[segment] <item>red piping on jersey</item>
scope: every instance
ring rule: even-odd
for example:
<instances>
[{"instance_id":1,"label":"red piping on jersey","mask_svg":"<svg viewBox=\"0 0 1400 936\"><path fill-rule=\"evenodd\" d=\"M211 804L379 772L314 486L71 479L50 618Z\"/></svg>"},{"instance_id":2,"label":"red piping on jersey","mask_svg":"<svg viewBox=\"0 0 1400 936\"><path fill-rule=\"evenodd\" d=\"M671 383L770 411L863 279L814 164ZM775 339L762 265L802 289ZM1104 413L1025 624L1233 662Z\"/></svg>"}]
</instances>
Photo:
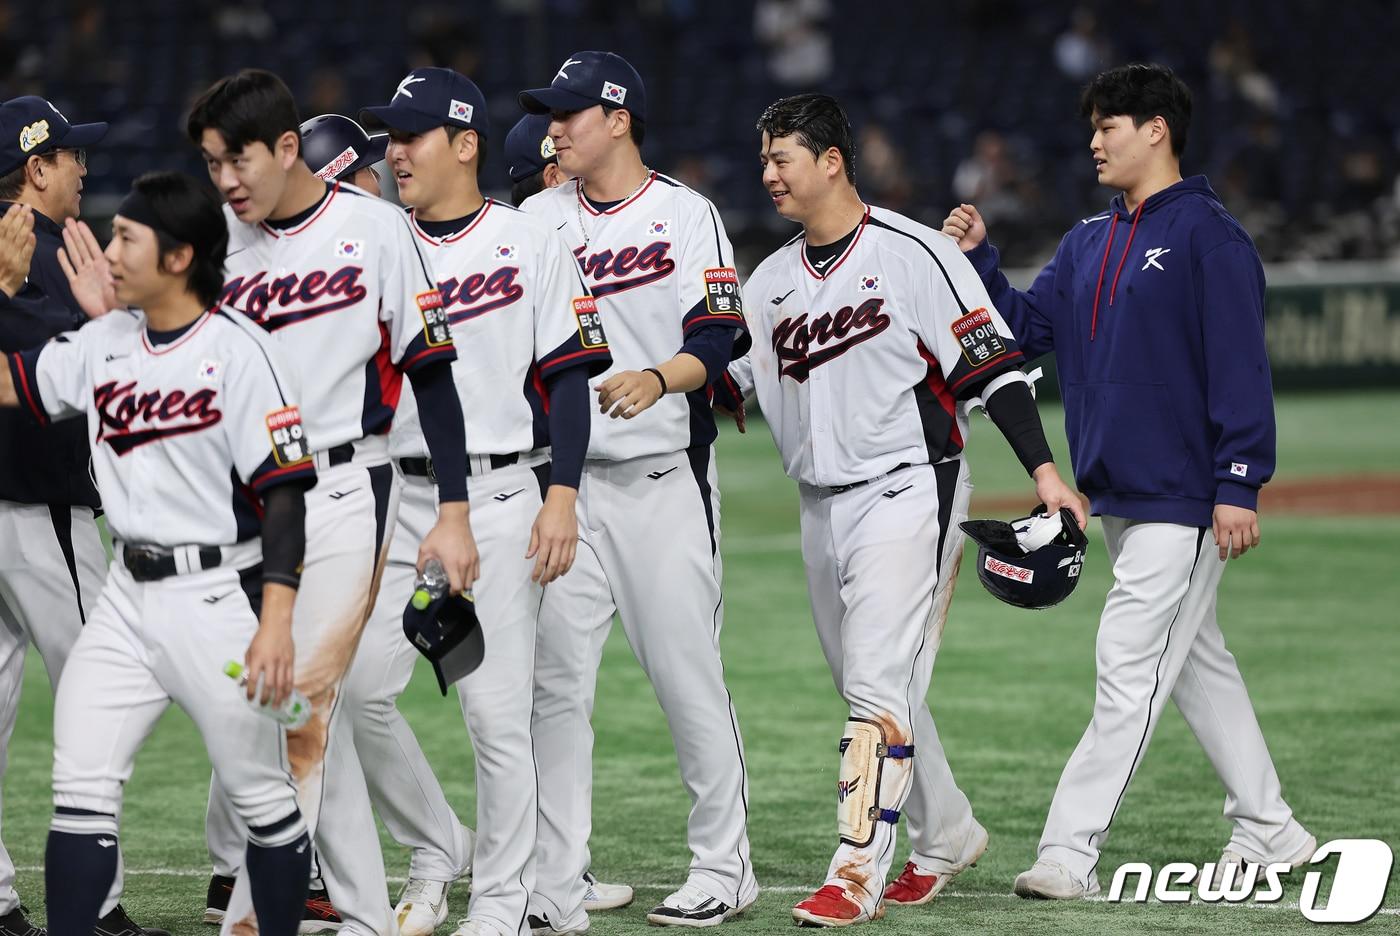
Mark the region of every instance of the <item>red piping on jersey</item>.
<instances>
[{"instance_id":1,"label":"red piping on jersey","mask_svg":"<svg viewBox=\"0 0 1400 936\"><path fill-rule=\"evenodd\" d=\"M611 353L607 346L603 346L569 353L546 361L542 365L537 363L536 366L544 370L552 371L565 362L585 356L598 356Z\"/></svg>"},{"instance_id":2,"label":"red piping on jersey","mask_svg":"<svg viewBox=\"0 0 1400 936\"><path fill-rule=\"evenodd\" d=\"M947 385L938 361L920 340L916 340L916 350L928 367L924 382L951 419L950 439L960 450L965 447L964 440L961 434L957 418L957 402ZM927 453L931 459L933 453Z\"/></svg>"},{"instance_id":3,"label":"red piping on jersey","mask_svg":"<svg viewBox=\"0 0 1400 936\"><path fill-rule=\"evenodd\" d=\"M864 230L870 214L870 206L864 206L864 213L858 226L856 235L843 253L825 273L821 273L813 269L807 259L805 251L805 232L803 238L803 245L798 249L804 266L811 275L819 280L823 280L843 264L853 251Z\"/></svg>"},{"instance_id":4,"label":"red piping on jersey","mask_svg":"<svg viewBox=\"0 0 1400 936\"><path fill-rule=\"evenodd\" d=\"M14 369L20 376L20 387L23 393L25 401L33 414L41 425L47 425L50 421L47 413L39 407L32 393L23 361L18 352L10 355L14 362Z\"/></svg>"},{"instance_id":5,"label":"red piping on jersey","mask_svg":"<svg viewBox=\"0 0 1400 936\"><path fill-rule=\"evenodd\" d=\"M1019 350L1010 353L1001 355L996 359L975 369L962 377L952 388L955 391L964 385L970 380L993 366L998 366L1004 363L1025 357Z\"/></svg>"},{"instance_id":6,"label":"red piping on jersey","mask_svg":"<svg viewBox=\"0 0 1400 936\"><path fill-rule=\"evenodd\" d=\"M202 314L202 318L187 331L174 341L164 345L158 350L150 345L145 327L141 331L142 343L148 353L159 356L169 352L180 346L190 339L196 333L212 318L212 310L207 310Z\"/></svg>"},{"instance_id":7,"label":"red piping on jersey","mask_svg":"<svg viewBox=\"0 0 1400 936\"><path fill-rule=\"evenodd\" d=\"M604 211L599 211L593 208L583 193L583 183L581 179L576 181L576 196L585 210L595 216L615 214L642 196L655 180L657 175L656 171L650 171L646 181L640 189L623 201Z\"/></svg>"},{"instance_id":8,"label":"red piping on jersey","mask_svg":"<svg viewBox=\"0 0 1400 936\"><path fill-rule=\"evenodd\" d=\"M297 227L279 232L264 221L260 225L266 232L271 234L275 237L292 236L303 231L316 221L326 210L340 190L341 183L335 182L330 187L330 192L321 206L310 218Z\"/></svg>"},{"instance_id":9,"label":"red piping on jersey","mask_svg":"<svg viewBox=\"0 0 1400 936\"><path fill-rule=\"evenodd\" d=\"M1094 340L1101 292L1107 265L1114 237L1114 229L1118 220L1118 216L1115 210L1110 226L1109 235L1097 283L1091 323L1090 341ZM1129 237L1111 283L1109 309L1113 305L1117 283L1132 244L1136 228L1146 200L1144 199L1134 213Z\"/></svg>"},{"instance_id":10,"label":"red piping on jersey","mask_svg":"<svg viewBox=\"0 0 1400 936\"><path fill-rule=\"evenodd\" d=\"M254 490L260 492L269 486L268 482L275 479L279 480L289 475L314 474L314 460L307 458L299 462L269 470L255 479L252 486Z\"/></svg>"},{"instance_id":11,"label":"red piping on jersey","mask_svg":"<svg viewBox=\"0 0 1400 936\"><path fill-rule=\"evenodd\" d=\"M432 237L420 227L415 213L411 209L409 213L413 222L412 226L414 230L422 239L435 246L455 242L467 236L482 220L489 210L494 200L487 196L482 207L476 217L466 228L454 234L440 239Z\"/></svg>"}]
</instances>

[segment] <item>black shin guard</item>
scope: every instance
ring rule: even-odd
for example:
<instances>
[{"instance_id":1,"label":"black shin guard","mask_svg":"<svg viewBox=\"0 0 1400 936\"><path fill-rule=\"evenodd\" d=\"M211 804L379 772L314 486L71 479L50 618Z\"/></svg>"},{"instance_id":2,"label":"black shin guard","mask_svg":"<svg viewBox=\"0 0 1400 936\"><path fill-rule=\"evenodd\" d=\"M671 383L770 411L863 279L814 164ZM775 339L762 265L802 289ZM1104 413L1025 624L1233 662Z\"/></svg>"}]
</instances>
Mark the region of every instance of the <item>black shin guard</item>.
<instances>
[{"instance_id":1,"label":"black shin guard","mask_svg":"<svg viewBox=\"0 0 1400 936\"><path fill-rule=\"evenodd\" d=\"M299 812L294 812L283 820L264 826L250 828L245 865L260 933L264 936L295 936L302 919L309 888L312 853L309 836Z\"/></svg>"},{"instance_id":2,"label":"black shin guard","mask_svg":"<svg viewBox=\"0 0 1400 936\"><path fill-rule=\"evenodd\" d=\"M110 814L60 807L55 812L47 842L45 872L48 932L54 936L91 936L116 874L119 852L116 817Z\"/></svg>"}]
</instances>

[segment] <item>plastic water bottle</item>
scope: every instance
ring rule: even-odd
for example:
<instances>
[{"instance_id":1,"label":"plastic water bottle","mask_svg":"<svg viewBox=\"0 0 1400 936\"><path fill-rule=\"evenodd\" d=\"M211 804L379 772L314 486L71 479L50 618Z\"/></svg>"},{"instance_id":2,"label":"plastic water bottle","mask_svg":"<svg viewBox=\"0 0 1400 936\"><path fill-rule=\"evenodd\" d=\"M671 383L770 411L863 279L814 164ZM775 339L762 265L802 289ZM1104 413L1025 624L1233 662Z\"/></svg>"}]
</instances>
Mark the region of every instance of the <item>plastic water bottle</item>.
<instances>
[{"instance_id":1,"label":"plastic water bottle","mask_svg":"<svg viewBox=\"0 0 1400 936\"><path fill-rule=\"evenodd\" d=\"M271 718L289 729L297 729L306 724L312 713L312 707L308 699L299 691L294 688L280 707L273 707L270 703L264 706L255 699L248 702L258 713ZM246 691L248 680L245 665L235 661L228 661L222 671Z\"/></svg>"},{"instance_id":2,"label":"plastic water bottle","mask_svg":"<svg viewBox=\"0 0 1400 936\"><path fill-rule=\"evenodd\" d=\"M435 558L430 558L417 578L411 604L418 611L426 610L430 604L443 596L449 588L449 578L440 561Z\"/></svg>"}]
</instances>

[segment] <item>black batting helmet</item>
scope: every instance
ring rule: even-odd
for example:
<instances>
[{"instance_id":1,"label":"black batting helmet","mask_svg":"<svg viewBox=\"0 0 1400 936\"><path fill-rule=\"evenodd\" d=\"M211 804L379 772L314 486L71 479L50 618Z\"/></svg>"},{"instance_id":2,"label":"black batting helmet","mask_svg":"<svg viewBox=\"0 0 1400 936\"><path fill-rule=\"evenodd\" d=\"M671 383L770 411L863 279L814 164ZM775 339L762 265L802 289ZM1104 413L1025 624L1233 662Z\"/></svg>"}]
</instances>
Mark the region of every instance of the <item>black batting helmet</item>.
<instances>
[{"instance_id":1,"label":"black batting helmet","mask_svg":"<svg viewBox=\"0 0 1400 936\"><path fill-rule=\"evenodd\" d=\"M996 598L1014 606L1036 609L1048 608L1066 599L1078 583L1088 542L1074 515L1066 507L1047 517L1044 505L1039 505L1031 515L1008 523L1000 520L974 520L960 523L962 530L979 545L977 571L982 585Z\"/></svg>"},{"instance_id":2,"label":"black batting helmet","mask_svg":"<svg viewBox=\"0 0 1400 936\"><path fill-rule=\"evenodd\" d=\"M412 600L405 609L403 617L403 631L409 642L431 662L442 694L446 695L448 686L475 671L484 658L484 638L471 594L443 594L419 609Z\"/></svg>"},{"instance_id":3,"label":"black batting helmet","mask_svg":"<svg viewBox=\"0 0 1400 936\"><path fill-rule=\"evenodd\" d=\"M388 141L387 133L370 136L356 121L338 114L326 114L309 119L301 124L302 157L315 176L326 181L350 180L356 172L384 159Z\"/></svg>"}]
</instances>

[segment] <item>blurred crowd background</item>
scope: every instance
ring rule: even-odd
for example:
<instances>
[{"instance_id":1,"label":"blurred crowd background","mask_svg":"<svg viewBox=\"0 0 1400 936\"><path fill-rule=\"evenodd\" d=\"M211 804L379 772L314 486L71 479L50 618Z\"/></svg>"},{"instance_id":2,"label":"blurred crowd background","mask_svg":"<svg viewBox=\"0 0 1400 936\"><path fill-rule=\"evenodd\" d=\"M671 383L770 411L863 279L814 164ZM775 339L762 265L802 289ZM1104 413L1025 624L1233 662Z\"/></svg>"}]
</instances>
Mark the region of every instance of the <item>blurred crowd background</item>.
<instances>
[{"instance_id":1,"label":"blurred crowd background","mask_svg":"<svg viewBox=\"0 0 1400 936\"><path fill-rule=\"evenodd\" d=\"M495 153L483 182L490 191L506 189L500 140L518 117L515 92L548 83L568 52L591 48L616 50L636 66L646 82L651 114L644 154L648 163L693 185L717 202L741 251L766 251L788 226L774 215L760 183L754 120L766 104L786 93L821 89L844 101L856 129L859 188L866 199L937 225L957 201L976 201L1012 262L1029 265L1048 256L1069 224L1100 209L1110 194L1097 188L1088 149L1090 129L1077 113L1078 90L1097 70L1130 61L1156 60L1174 67L1195 92L1195 112L1183 170L1207 175L1227 206L1252 233L1266 261L1400 259L1400 2L1382 0L1122 0L1073 4L1025 0L464 0L396 5L364 0L282 3L265 0L0 0L0 94L42 93L73 119L111 121L107 142L90 153L85 212L96 213L143 171L171 166L203 171L181 130L188 103L213 79L247 65L271 68L288 80L306 117L387 101L404 72L419 65L447 65L475 79L491 102Z\"/></svg>"}]
</instances>

